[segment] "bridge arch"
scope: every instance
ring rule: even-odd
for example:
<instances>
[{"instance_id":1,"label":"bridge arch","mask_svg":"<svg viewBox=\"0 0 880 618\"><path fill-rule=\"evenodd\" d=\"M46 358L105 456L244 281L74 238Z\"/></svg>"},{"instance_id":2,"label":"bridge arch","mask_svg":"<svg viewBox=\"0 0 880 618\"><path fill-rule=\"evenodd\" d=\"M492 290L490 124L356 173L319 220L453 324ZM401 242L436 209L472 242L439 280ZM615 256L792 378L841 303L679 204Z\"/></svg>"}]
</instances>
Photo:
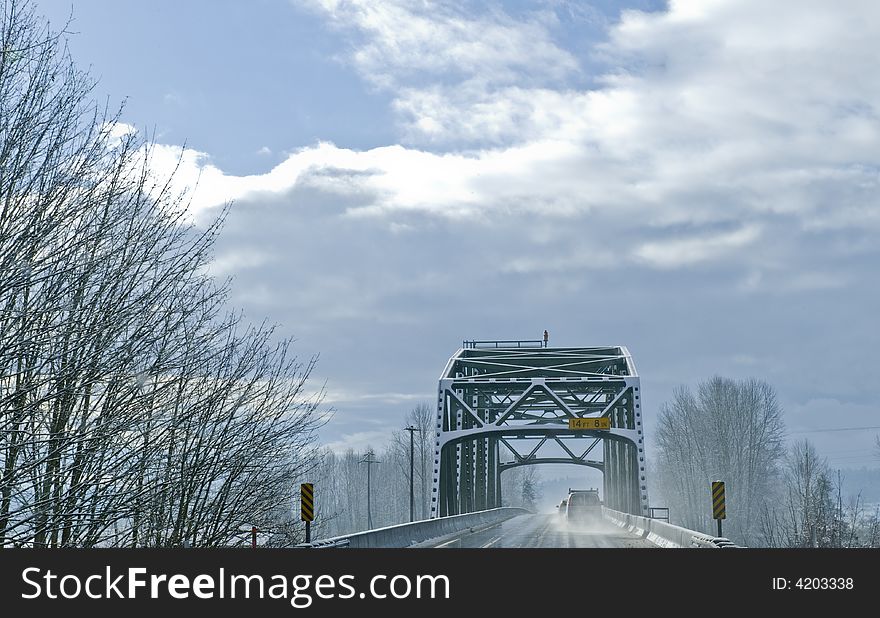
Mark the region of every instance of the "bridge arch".
<instances>
[{"instance_id":1,"label":"bridge arch","mask_svg":"<svg viewBox=\"0 0 880 618\"><path fill-rule=\"evenodd\" d=\"M502 470L539 463L568 463L602 469L605 503L612 509L647 516L648 504L639 378L626 347L546 348L539 342L499 342L465 342L447 364L439 380L432 493L432 517L472 512L501 505L500 476ZM577 429L579 419L603 419L609 429L589 430ZM514 444L524 442L537 443L528 454L520 451ZM502 447L513 453L513 462L500 461ZM586 458L601 443L602 460Z\"/></svg>"}]
</instances>

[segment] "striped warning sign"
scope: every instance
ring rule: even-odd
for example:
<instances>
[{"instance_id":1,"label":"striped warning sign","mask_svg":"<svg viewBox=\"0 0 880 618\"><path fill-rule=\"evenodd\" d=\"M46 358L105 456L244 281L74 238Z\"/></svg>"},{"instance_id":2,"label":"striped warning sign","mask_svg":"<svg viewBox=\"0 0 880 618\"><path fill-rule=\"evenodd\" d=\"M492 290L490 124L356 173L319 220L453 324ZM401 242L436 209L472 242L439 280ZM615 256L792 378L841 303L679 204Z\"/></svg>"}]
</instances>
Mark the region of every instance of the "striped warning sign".
<instances>
[{"instance_id":1,"label":"striped warning sign","mask_svg":"<svg viewBox=\"0 0 880 618\"><path fill-rule=\"evenodd\" d=\"M725 484L721 481L713 481L712 487L713 518L718 520L726 518L725 499Z\"/></svg>"},{"instance_id":2,"label":"striped warning sign","mask_svg":"<svg viewBox=\"0 0 880 618\"><path fill-rule=\"evenodd\" d=\"M314 508L313 487L313 483L303 483L301 486L301 520L303 521L310 522L314 520Z\"/></svg>"}]
</instances>

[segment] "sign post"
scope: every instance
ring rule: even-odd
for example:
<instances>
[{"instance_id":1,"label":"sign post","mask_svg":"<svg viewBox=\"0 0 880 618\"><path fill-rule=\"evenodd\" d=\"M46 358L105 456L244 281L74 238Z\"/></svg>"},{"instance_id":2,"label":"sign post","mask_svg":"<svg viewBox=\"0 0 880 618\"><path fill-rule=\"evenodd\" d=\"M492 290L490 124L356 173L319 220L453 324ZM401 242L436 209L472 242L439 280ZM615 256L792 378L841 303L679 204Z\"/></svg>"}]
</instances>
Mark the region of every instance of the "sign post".
<instances>
[{"instance_id":1,"label":"sign post","mask_svg":"<svg viewBox=\"0 0 880 618\"><path fill-rule=\"evenodd\" d=\"M717 536L722 538L722 520L726 518L725 499L725 483L722 481L712 481L712 495L713 517L717 522Z\"/></svg>"},{"instance_id":2,"label":"sign post","mask_svg":"<svg viewBox=\"0 0 880 618\"><path fill-rule=\"evenodd\" d=\"M314 508L313 487L313 483L303 483L301 486L301 520L305 522L305 543L311 543L311 534L310 525L314 518Z\"/></svg>"}]
</instances>

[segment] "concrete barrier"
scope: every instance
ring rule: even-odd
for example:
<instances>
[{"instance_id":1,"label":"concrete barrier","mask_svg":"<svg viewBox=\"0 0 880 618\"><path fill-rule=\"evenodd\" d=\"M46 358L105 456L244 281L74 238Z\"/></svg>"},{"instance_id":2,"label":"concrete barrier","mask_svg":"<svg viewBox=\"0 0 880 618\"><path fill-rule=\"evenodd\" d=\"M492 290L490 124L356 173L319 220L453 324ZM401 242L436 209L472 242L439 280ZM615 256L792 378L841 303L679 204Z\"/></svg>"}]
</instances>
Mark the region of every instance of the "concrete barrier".
<instances>
[{"instance_id":1,"label":"concrete barrier","mask_svg":"<svg viewBox=\"0 0 880 618\"><path fill-rule=\"evenodd\" d=\"M401 524L388 527L325 539L309 543L300 544L295 547L306 548L344 547L353 548L386 548L405 547L431 539L454 533L498 523L519 515L527 514L530 512L522 508L503 507L478 512Z\"/></svg>"},{"instance_id":2,"label":"concrete barrier","mask_svg":"<svg viewBox=\"0 0 880 618\"><path fill-rule=\"evenodd\" d=\"M603 517L617 526L645 539L658 547L671 548L729 548L738 547L725 538L716 537L657 520L621 512L603 507Z\"/></svg>"}]
</instances>

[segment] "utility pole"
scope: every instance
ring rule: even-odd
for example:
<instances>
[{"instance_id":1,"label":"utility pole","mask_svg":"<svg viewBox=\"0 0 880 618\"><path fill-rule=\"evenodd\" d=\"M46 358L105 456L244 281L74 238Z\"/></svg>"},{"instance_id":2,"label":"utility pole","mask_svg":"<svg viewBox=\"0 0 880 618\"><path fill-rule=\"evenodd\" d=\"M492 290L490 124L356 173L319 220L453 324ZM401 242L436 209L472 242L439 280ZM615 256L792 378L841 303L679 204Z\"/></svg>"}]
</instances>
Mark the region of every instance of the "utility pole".
<instances>
[{"instance_id":1,"label":"utility pole","mask_svg":"<svg viewBox=\"0 0 880 618\"><path fill-rule=\"evenodd\" d=\"M367 524L369 530L373 528L371 509L371 466L380 462L374 459L374 454L372 450L369 450L361 461L360 463L367 463L367 510L368 520Z\"/></svg>"},{"instance_id":2,"label":"utility pole","mask_svg":"<svg viewBox=\"0 0 880 618\"><path fill-rule=\"evenodd\" d=\"M412 425L410 425L404 429L410 433L410 522L414 522L414 432L421 432L421 430Z\"/></svg>"},{"instance_id":3,"label":"utility pole","mask_svg":"<svg viewBox=\"0 0 880 618\"><path fill-rule=\"evenodd\" d=\"M842 547L842 534L843 530L842 521L842 506L841 483L841 472L838 468L837 473L838 508L837 525L837 547Z\"/></svg>"}]
</instances>

